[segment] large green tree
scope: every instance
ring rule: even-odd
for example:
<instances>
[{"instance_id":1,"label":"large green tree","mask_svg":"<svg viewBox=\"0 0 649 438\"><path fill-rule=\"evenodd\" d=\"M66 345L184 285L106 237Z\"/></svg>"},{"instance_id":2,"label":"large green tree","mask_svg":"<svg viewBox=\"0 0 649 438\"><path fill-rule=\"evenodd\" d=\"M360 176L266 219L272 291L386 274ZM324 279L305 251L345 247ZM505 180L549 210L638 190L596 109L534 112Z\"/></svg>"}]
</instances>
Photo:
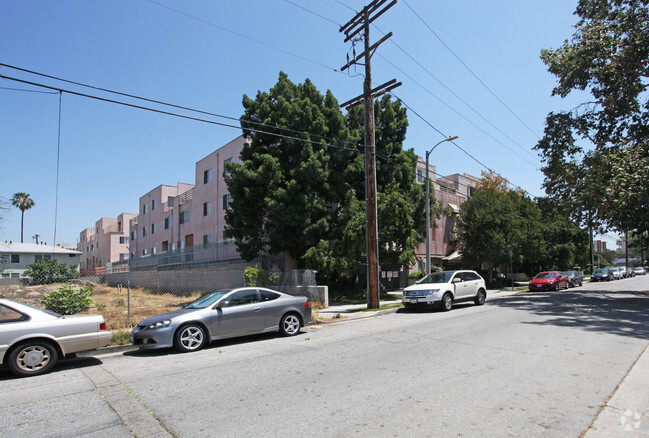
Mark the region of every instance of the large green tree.
<instances>
[{"instance_id":1,"label":"large green tree","mask_svg":"<svg viewBox=\"0 0 649 438\"><path fill-rule=\"evenodd\" d=\"M649 230L649 186L646 182L649 175L649 103L647 91L649 72L649 15L648 0L580 0L575 13L579 18L573 37L557 49L542 51L542 59L559 81L552 94L565 97L574 92L590 95L589 99L570 111L551 113L547 116L544 136L537 146L544 161L545 189L556 202L564 202L582 224L598 226L602 229L637 230L641 232Z\"/></svg>"},{"instance_id":2,"label":"large green tree","mask_svg":"<svg viewBox=\"0 0 649 438\"><path fill-rule=\"evenodd\" d=\"M23 243L24 216L25 211L31 209L35 204L34 200L30 196L30 194L23 192L19 192L14 194L11 200L12 205L20 209L21 211L21 243Z\"/></svg>"},{"instance_id":3,"label":"large green tree","mask_svg":"<svg viewBox=\"0 0 649 438\"><path fill-rule=\"evenodd\" d=\"M301 264L329 275L335 272L354 272L365 251L365 203L362 108L353 109L345 116L339 108L337 101L329 91L323 96L308 79L302 84L294 84L281 72L277 84L268 92L258 92L255 99L244 96L243 134L251 142L242 149L241 164L229 163L226 181L232 198L231 207L226 213L227 233L236 240L238 248L244 258L251 259L260 254L286 252ZM411 261L423 230L424 197L421 187L415 183L416 154L403 148L407 123L406 110L387 96L375 103L377 163L380 263L406 263Z\"/></svg>"}]
</instances>

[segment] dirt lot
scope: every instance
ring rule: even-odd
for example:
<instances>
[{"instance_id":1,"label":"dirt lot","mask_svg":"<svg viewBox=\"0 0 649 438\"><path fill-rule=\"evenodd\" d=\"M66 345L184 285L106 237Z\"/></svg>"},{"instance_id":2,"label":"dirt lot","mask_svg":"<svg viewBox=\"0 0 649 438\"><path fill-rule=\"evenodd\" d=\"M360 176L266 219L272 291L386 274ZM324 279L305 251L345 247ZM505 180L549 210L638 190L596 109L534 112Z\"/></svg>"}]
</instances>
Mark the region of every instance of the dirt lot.
<instances>
[{"instance_id":1,"label":"dirt lot","mask_svg":"<svg viewBox=\"0 0 649 438\"><path fill-rule=\"evenodd\" d=\"M82 280L74 282L81 286L89 286L93 287L92 299L96 306L83 313L102 314L107 322L107 328L114 331L121 330L129 330L140 321L154 315L179 308L198 298L200 293L180 297L170 294L155 294L142 289L131 289L129 293L125 287L121 290ZM31 286L13 285L0 287L0 294L9 299L41 307L40 302L42 296L57 289L61 284Z\"/></svg>"}]
</instances>

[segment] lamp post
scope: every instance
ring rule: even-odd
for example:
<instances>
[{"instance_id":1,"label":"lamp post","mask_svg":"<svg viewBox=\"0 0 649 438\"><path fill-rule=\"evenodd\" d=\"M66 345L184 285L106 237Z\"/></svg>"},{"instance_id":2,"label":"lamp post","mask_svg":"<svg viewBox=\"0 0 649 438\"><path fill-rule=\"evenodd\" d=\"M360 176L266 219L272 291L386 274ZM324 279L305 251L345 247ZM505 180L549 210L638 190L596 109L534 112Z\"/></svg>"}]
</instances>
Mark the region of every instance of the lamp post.
<instances>
[{"instance_id":1,"label":"lamp post","mask_svg":"<svg viewBox=\"0 0 649 438\"><path fill-rule=\"evenodd\" d=\"M430 150L426 152L426 273L430 275L430 226L430 189L429 166L429 156L437 146L444 142L452 141L458 138L458 136L453 136L445 139L439 142L433 146Z\"/></svg>"}]
</instances>

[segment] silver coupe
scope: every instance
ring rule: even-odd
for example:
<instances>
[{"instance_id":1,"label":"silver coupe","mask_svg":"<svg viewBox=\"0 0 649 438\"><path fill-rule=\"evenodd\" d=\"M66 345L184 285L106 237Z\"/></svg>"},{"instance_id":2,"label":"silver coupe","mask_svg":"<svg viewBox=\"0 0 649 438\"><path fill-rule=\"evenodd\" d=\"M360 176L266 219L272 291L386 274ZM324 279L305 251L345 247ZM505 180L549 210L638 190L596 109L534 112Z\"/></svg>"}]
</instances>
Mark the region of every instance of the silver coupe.
<instances>
[{"instance_id":1,"label":"silver coupe","mask_svg":"<svg viewBox=\"0 0 649 438\"><path fill-rule=\"evenodd\" d=\"M132 343L142 349L153 349L173 347L182 352L186 352L199 350L211 341L215 340L266 332L279 332L286 337L298 334L301 328L311 322L311 308L308 299L303 296L293 296L265 288L246 287L211 293L178 310L152 317L137 324L132 333Z\"/></svg>"},{"instance_id":2,"label":"silver coupe","mask_svg":"<svg viewBox=\"0 0 649 438\"><path fill-rule=\"evenodd\" d=\"M106 330L105 319L100 315L71 315L65 316L25 304L6 299L0 299L0 363L6 365L13 374L23 377L49 372L58 360L68 354L105 347L112 340L112 333Z\"/></svg>"}]
</instances>

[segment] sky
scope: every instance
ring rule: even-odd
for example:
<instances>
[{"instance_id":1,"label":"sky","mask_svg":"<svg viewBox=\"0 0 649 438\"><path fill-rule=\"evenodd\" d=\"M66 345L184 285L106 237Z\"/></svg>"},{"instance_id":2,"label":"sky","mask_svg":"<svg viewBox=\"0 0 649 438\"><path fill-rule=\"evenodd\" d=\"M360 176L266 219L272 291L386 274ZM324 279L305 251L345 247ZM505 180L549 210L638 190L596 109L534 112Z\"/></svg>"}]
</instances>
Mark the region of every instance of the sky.
<instances>
[{"instance_id":1,"label":"sky","mask_svg":"<svg viewBox=\"0 0 649 438\"><path fill-rule=\"evenodd\" d=\"M362 94L362 67L340 72L353 48L338 30L370 0L250 0L246 1L96 0L23 0L19 2L0 0L0 64L0 75L56 88L194 116L187 111L175 110L21 71L11 67L235 118L243 115L242 97L271 89L282 70L296 84L309 78L323 94L329 89L340 103ZM422 156L434 145L448 136L460 137L437 147L429 158L440 176L466 172L479 177L485 168L492 169L534 196L544 196L542 163L533 148L543 133L546 114L574 107L580 96L563 99L550 95L557 81L546 69L539 56L542 49L557 48L574 33L576 0L522 1L518 0L460 1L400 0L373 23L369 37L373 43L391 31L393 36L378 47L372 58L373 87L395 78L404 84L393 92L408 106L409 127L404 147ZM161 184L194 183L195 162L242 134L240 129L174 117L0 78L0 196L8 201L15 192L28 192L36 205L25 213L24 241L65 242L76 246L81 230L93 227L98 218L138 211L138 198ZM0 224L0 241L20 241L20 210L11 206ZM237 121L201 116L212 121L238 126Z\"/></svg>"}]
</instances>

